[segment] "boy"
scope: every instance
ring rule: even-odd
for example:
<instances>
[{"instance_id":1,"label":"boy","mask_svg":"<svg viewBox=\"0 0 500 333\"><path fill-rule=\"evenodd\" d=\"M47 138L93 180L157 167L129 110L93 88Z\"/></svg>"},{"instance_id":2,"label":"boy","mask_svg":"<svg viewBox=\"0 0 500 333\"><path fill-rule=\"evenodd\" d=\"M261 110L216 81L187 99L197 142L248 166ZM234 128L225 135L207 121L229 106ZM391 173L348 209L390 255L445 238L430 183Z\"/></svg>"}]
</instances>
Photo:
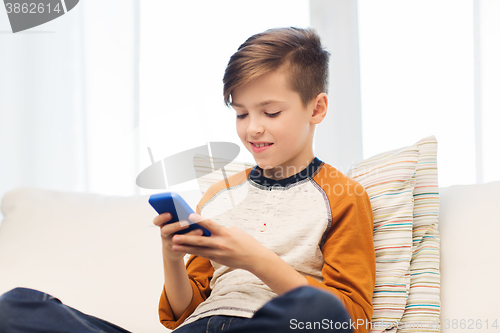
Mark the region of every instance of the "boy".
<instances>
[{"instance_id":1,"label":"boy","mask_svg":"<svg viewBox=\"0 0 500 333\"><path fill-rule=\"evenodd\" d=\"M176 328L175 332L287 332L298 329L313 331L334 330L340 332L367 332L373 309L371 301L375 278L375 259L372 236L373 220L370 202L364 189L357 183L314 156L312 149L314 129L326 116L328 102L327 95L328 52L322 49L318 36L310 29L285 28L269 30L249 38L230 59L224 78L224 99L235 110L237 132L244 145L253 155L257 165L230 177L210 187L197 206L197 214L189 217L212 232L211 237L203 237L198 229L184 235L172 235L184 227L181 222L166 224L171 218L168 213L157 216L153 222L161 228L165 283L159 306L160 321L168 328ZM63 304L52 296L35 290L16 288L0 297L0 332L128 332L101 319L84 314ZM232 198L243 198L232 210ZM183 258L186 253L192 254L185 266Z\"/></svg>"},{"instance_id":2,"label":"boy","mask_svg":"<svg viewBox=\"0 0 500 333\"><path fill-rule=\"evenodd\" d=\"M210 329L244 332L279 332L294 329L325 329L342 328L346 331L367 332L373 309L371 301L375 278L375 258L373 244L373 218L369 199L362 186L314 156L312 149L314 129L325 117L327 110L328 52L321 47L319 37L311 29L282 28L268 30L250 37L230 59L223 78L225 103L235 110L238 136L254 157L257 165L210 187L197 206L197 214L189 218L213 232L211 237L202 237L200 229L181 236L173 233L184 228L181 222L166 224L170 219L168 212L157 216L153 223L161 227L165 283L159 306L160 321L167 327L180 332L204 332ZM245 198L231 210L231 197ZM185 266L183 258L187 252L191 255ZM350 316L352 320L350 326L344 325Z\"/></svg>"}]
</instances>

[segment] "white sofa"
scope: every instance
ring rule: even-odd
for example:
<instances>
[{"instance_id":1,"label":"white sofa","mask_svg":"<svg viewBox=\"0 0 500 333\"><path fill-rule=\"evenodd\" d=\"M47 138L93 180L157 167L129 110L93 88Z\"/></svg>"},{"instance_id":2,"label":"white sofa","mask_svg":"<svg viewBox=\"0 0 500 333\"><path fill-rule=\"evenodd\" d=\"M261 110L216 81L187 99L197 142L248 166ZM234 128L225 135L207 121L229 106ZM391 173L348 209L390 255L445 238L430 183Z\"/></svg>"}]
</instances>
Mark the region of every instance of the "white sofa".
<instances>
[{"instance_id":1,"label":"white sofa","mask_svg":"<svg viewBox=\"0 0 500 333\"><path fill-rule=\"evenodd\" d=\"M8 193L2 198L1 207L4 219L0 227L0 294L19 286L38 289L51 294L67 304L89 314L103 318L134 332L164 332L169 331L159 323L157 309L163 278L159 231L151 222L156 214L147 202L148 197L116 197L78 193L67 193L31 188L19 188ZM500 285L500 266L497 261L500 256L500 243L497 239L500 229L500 181L478 185L457 185L440 189L440 204L439 227L441 238L441 332L468 332L472 330L495 330L494 325L500 326ZM194 208L202 195L197 191L179 192Z\"/></svg>"}]
</instances>

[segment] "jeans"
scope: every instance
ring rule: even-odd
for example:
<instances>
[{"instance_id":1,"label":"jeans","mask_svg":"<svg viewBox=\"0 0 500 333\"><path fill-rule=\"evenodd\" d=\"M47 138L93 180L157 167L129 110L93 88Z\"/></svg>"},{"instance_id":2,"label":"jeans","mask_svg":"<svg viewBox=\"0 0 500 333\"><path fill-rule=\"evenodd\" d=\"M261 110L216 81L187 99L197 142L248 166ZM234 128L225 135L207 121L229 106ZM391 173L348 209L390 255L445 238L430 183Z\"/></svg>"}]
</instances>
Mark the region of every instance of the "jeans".
<instances>
[{"instance_id":1,"label":"jeans","mask_svg":"<svg viewBox=\"0 0 500 333\"><path fill-rule=\"evenodd\" d=\"M197 320L194 322L186 325L174 330L173 333L181 333L200 332L207 333L226 332L230 329L236 328L251 320L250 318L237 317L233 316L217 315L206 317Z\"/></svg>"},{"instance_id":2,"label":"jeans","mask_svg":"<svg viewBox=\"0 0 500 333\"><path fill-rule=\"evenodd\" d=\"M174 330L175 333L214 333L219 332L236 333L273 333L302 331L313 332L352 332L350 328L350 317L340 300L328 292L308 286L302 286L273 299L257 310L252 318L247 318L216 315L199 319L191 323ZM91 333L95 332L118 333L131 333L126 330L104 320L83 313L61 303L58 299L40 291L24 288L16 288L0 296L0 333L15 333L40 332Z\"/></svg>"},{"instance_id":3,"label":"jeans","mask_svg":"<svg viewBox=\"0 0 500 333\"><path fill-rule=\"evenodd\" d=\"M0 333L40 332L67 333L96 333L94 332L131 333L126 330L106 321L83 313L75 309L65 305L58 299L50 295L36 290L24 288L16 288L0 296Z\"/></svg>"}]
</instances>

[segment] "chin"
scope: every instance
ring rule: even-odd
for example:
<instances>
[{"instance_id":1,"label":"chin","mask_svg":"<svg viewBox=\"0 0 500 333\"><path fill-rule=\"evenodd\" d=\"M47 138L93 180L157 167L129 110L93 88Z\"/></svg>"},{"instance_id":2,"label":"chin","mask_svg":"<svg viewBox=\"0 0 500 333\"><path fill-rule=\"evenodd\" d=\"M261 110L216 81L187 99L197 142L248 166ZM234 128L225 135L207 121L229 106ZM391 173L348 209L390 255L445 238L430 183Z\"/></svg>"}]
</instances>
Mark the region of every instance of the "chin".
<instances>
[{"instance_id":1,"label":"chin","mask_svg":"<svg viewBox=\"0 0 500 333\"><path fill-rule=\"evenodd\" d=\"M273 169L275 166L270 165L256 161L256 164L262 169Z\"/></svg>"}]
</instances>

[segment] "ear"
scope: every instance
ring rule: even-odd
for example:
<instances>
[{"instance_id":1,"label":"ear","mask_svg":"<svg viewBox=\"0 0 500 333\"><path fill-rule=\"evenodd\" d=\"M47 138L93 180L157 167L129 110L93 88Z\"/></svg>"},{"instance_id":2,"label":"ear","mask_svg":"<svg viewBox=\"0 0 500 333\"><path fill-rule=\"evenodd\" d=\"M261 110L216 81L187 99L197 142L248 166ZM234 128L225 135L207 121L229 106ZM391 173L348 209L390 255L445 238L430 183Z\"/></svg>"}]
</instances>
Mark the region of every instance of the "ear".
<instances>
[{"instance_id":1,"label":"ear","mask_svg":"<svg viewBox=\"0 0 500 333\"><path fill-rule=\"evenodd\" d=\"M326 116L328 107L328 98L326 94L325 93L321 93L316 96L316 98L311 101L312 112L311 121L312 124L317 124L321 123Z\"/></svg>"}]
</instances>

